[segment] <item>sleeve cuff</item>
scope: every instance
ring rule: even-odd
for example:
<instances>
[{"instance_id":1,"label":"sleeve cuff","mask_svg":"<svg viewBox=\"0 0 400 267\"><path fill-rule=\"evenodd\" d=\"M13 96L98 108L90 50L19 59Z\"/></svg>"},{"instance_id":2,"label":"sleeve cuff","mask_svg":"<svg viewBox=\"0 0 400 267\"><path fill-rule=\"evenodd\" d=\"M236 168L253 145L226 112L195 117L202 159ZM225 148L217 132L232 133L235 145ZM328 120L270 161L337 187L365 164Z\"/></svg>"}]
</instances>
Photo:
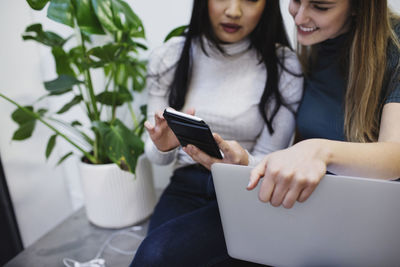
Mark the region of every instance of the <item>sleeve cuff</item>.
<instances>
[{"instance_id":1,"label":"sleeve cuff","mask_svg":"<svg viewBox=\"0 0 400 267\"><path fill-rule=\"evenodd\" d=\"M157 149L157 148L151 140L150 138L146 141L145 148L145 152L149 160L153 163L160 165L167 165L173 162L175 159L178 152L178 148L173 149L169 151L164 152Z\"/></svg>"},{"instance_id":2,"label":"sleeve cuff","mask_svg":"<svg viewBox=\"0 0 400 267\"><path fill-rule=\"evenodd\" d=\"M254 156L251 154L246 150L246 151L248 155L248 166L253 167L254 167L259 163L260 163L262 159L263 159L265 155L262 155Z\"/></svg>"}]
</instances>

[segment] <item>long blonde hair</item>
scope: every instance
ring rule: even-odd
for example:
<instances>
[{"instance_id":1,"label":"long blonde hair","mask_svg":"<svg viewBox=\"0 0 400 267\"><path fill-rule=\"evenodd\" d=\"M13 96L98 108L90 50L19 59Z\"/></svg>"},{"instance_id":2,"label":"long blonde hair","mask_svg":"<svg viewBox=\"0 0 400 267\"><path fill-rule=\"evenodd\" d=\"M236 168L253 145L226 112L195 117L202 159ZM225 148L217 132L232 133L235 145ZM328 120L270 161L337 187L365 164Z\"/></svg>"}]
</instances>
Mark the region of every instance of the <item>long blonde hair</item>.
<instances>
[{"instance_id":1,"label":"long blonde hair","mask_svg":"<svg viewBox=\"0 0 400 267\"><path fill-rule=\"evenodd\" d=\"M380 98L384 85L384 76L386 71L387 55L387 49L389 41L392 41L395 46L400 50L400 45L392 25L392 20L397 18L388 7L387 0L350 0L351 6L351 31L353 35L349 49L348 62L347 85L345 100L344 131L348 141L357 142L372 142L377 141L379 132L381 108ZM299 45L299 56L306 74L310 71L310 61L315 52L312 47L306 47Z\"/></svg>"}]
</instances>

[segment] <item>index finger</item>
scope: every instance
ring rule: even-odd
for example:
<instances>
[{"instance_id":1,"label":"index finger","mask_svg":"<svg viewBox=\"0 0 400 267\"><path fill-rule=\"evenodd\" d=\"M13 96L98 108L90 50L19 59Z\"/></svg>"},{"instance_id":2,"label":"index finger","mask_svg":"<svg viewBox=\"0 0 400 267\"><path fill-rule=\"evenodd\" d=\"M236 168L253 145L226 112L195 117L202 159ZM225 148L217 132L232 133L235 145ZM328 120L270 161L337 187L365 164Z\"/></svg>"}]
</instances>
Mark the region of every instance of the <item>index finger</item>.
<instances>
[{"instance_id":1,"label":"index finger","mask_svg":"<svg viewBox=\"0 0 400 267\"><path fill-rule=\"evenodd\" d=\"M246 189L250 190L254 189L257 185L259 180L263 177L264 177L266 168L267 162L268 157L266 156L256 167L255 166L251 172L249 179L250 180L248 185Z\"/></svg>"},{"instance_id":2,"label":"index finger","mask_svg":"<svg viewBox=\"0 0 400 267\"><path fill-rule=\"evenodd\" d=\"M155 120L156 124L160 124L164 121L165 121L164 117L163 116L163 112L161 111L157 111L154 116L155 118Z\"/></svg>"}]
</instances>

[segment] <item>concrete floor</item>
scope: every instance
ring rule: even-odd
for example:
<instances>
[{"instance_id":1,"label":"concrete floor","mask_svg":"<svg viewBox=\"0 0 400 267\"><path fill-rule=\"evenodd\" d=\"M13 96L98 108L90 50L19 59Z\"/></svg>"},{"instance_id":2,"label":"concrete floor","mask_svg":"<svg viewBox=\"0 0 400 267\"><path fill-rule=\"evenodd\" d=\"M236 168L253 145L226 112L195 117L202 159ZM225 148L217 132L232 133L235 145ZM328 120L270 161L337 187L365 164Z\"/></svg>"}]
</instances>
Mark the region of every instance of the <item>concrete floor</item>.
<instances>
[{"instance_id":1,"label":"concrete floor","mask_svg":"<svg viewBox=\"0 0 400 267\"><path fill-rule=\"evenodd\" d=\"M126 251L135 251L146 234L148 225L148 220L143 221L135 226L117 230L100 228L89 223L86 217L85 210L82 208L69 217L63 222L32 245L27 248L16 257L6 264L5 267L40 267L51 267L64 266L63 260L69 258L82 263L94 259L98 253L102 250L103 245L112 237L110 244L118 249ZM99 256L105 260L106 266L129 266L134 254L124 255L113 250L109 247L104 247L104 251ZM125 235L131 233L135 236Z\"/></svg>"}]
</instances>

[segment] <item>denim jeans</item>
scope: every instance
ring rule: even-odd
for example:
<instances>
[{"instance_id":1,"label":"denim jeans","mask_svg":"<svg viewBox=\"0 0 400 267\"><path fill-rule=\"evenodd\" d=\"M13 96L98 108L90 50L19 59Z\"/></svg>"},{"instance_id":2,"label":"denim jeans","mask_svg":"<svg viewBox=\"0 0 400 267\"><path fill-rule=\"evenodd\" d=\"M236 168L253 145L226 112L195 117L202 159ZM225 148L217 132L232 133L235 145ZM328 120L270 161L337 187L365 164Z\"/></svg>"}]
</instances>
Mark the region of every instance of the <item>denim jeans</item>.
<instances>
[{"instance_id":1,"label":"denim jeans","mask_svg":"<svg viewBox=\"0 0 400 267\"><path fill-rule=\"evenodd\" d=\"M199 165L192 165L175 170L170 183L163 193L150 220L148 234L138 249L131 267L156 266L170 267L189 266L261 266L243 261L233 259L228 256L213 184L210 172Z\"/></svg>"}]
</instances>

